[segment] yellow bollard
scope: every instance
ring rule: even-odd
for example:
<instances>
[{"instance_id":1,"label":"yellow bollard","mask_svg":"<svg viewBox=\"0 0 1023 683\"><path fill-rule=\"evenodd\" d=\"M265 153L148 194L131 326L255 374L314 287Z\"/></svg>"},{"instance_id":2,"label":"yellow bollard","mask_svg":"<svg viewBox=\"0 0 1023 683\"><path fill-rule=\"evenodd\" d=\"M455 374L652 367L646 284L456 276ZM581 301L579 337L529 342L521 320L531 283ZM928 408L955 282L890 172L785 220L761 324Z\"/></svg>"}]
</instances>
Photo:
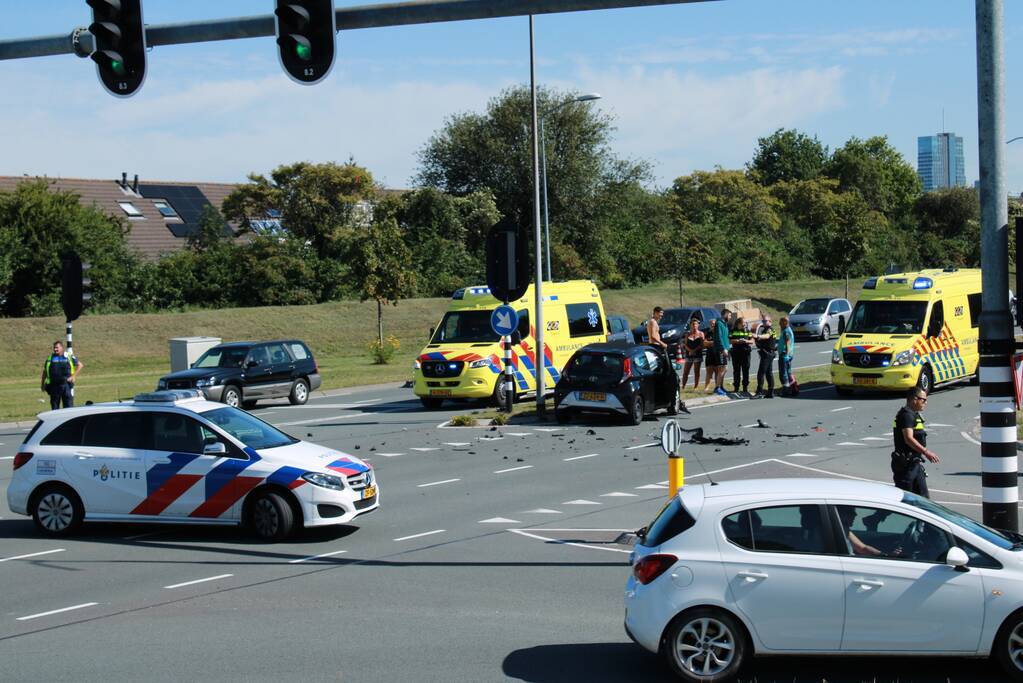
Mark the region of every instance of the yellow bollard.
<instances>
[{"instance_id":1,"label":"yellow bollard","mask_svg":"<svg viewBox=\"0 0 1023 683\"><path fill-rule=\"evenodd\" d=\"M683 487L684 483L684 458L676 454L671 454L668 459L669 479L669 493L670 497L676 496L679 489Z\"/></svg>"}]
</instances>

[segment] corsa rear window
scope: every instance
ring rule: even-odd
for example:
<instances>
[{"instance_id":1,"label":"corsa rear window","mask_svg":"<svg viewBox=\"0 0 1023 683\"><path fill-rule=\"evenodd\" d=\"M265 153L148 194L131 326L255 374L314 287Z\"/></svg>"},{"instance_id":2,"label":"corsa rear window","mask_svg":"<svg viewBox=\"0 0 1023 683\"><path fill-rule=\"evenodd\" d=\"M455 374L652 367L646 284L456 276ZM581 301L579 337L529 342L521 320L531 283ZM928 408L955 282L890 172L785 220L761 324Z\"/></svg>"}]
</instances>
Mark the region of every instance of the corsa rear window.
<instances>
[{"instance_id":1,"label":"corsa rear window","mask_svg":"<svg viewBox=\"0 0 1023 683\"><path fill-rule=\"evenodd\" d=\"M658 546L687 530L695 524L695 520L691 515L682 505L679 499L675 497L664 507L648 528L646 536L641 544L648 547Z\"/></svg>"}]
</instances>

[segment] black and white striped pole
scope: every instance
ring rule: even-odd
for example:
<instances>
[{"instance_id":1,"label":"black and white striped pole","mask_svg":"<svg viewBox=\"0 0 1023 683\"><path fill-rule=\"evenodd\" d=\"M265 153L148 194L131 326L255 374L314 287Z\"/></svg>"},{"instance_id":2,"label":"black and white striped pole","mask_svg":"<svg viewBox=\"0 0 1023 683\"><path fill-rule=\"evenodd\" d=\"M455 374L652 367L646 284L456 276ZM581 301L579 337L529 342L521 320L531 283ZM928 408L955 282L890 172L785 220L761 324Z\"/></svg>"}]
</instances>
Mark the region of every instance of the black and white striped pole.
<instances>
[{"instance_id":1,"label":"black and white striped pole","mask_svg":"<svg viewBox=\"0 0 1023 683\"><path fill-rule=\"evenodd\" d=\"M504 342L504 383L503 387L504 395L504 404L503 408L506 412L511 413L514 401L514 391L512 361L511 347L512 343L512 338L509 334L503 338Z\"/></svg>"},{"instance_id":2,"label":"black and white striped pole","mask_svg":"<svg viewBox=\"0 0 1023 683\"><path fill-rule=\"evenodd\" d=\"M1018 475L1015 396L1011 364L1014 347L1014 338L1011 317L1008 310L1008 229L1007 193L1004 175L1004 91L1003 0L976 0L976 26L978 93L978 125L981 219L982 307L979 325L979 360L983 521L990 527L1018 531Z\"/></svg>"}]
</instances>

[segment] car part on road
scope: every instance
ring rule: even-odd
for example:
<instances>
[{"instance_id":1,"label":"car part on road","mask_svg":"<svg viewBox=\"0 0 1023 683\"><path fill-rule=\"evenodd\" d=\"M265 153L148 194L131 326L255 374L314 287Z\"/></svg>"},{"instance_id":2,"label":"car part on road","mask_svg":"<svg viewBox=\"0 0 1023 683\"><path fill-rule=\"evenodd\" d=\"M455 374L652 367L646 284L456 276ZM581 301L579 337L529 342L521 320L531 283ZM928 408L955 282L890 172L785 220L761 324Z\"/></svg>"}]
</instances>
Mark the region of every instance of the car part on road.
<instances>
[{"instance_id":1,"label":"car part on road","mask_svg":"<svg viewBox=\"0 0 1023 683\"><path fill-rule=\"evenodd\" d=\"M743 438L713 437L708 437L704 436L703 427L688 429L682 428L681 431L692 435L689 439L683 441L683 443L711 444L728 446L747 445L749 441Z\"/></svg>"}]
</instances>

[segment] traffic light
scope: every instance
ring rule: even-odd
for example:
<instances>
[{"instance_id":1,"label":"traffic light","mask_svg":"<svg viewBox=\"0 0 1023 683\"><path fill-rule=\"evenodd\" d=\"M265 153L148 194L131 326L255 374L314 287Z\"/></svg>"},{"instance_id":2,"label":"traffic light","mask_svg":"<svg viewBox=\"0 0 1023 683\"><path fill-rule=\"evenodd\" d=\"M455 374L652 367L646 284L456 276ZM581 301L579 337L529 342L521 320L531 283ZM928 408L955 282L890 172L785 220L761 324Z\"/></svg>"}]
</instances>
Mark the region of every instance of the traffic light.
<instances>
[{"instance_id":1,"label":"traffic light","mask_svg":"<svg viewBox=\"0 0 1023 683\"><path fill-rule=\"evenodd\" d=\"M97 73L102 85L110 94L120 97L128 97L136 93L144 83L146 68L146 45L141 0L85 0L93 11L93 23L88 27L95 40L95 50L90 58L97 64Z\"/></svg>"},{"instance_id":2,"label":"traffic light","mask_svg":"<svg viewBox=\"0 0 1023 683\"><path fill-rule=\"evenodd\" d=\"M335 42L336 28L334 4L333 0L275 0L275 29L277 38L279 61L289 77L300 84L311 85L320 81L330 72L335 58Z\"/></svg>"},{"instance_id":3,"label":"traffic light","mask_svg":"<svg viewBox=\"0 0 1023 683\"><path fill-rule=\"evenodd\" d=\"M81 315L84 305L91 300L91 279L86 276L90 268L90 264L82 262L79 256L75 253L70 253L63 256L61 274L62 286L61 297L63 309L68 322L74 321Z\"/></svg>"}]
</instances>

